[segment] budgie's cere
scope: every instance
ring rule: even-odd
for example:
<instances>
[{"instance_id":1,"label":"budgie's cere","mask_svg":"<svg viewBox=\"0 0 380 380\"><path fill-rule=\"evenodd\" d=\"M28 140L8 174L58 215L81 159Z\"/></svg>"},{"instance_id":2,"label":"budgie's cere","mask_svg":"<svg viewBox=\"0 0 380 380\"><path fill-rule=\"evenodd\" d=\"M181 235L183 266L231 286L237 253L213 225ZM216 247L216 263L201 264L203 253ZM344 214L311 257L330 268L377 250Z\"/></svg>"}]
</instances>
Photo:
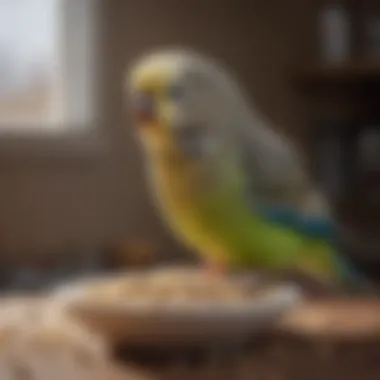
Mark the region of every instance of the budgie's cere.
<instances>
[{"instance_id":1,"label":"budgie's cere","mask_svg":"<svg viewBox=\"0 0 380 380\"><path fill-rule=\"evenodd\" d=\"M324 206L323 199L310 183L295 150L287 141L274 132L248 107L240 90L226 72L214 63L195 53L179 50L154 53L145 57L131 69L128 79L128 87L135 124L146 154L148 174L153 190L163 215L180 238L200 253L205 260L216 265L227 265L233 267L253 267L274 270L290 270L295 269L325 281L348 280L349 274L335 255L333 247L322 234L326 224L317 219L307 219L308 215L301 213L320 211Z\"/></svg>"}]
</instances>

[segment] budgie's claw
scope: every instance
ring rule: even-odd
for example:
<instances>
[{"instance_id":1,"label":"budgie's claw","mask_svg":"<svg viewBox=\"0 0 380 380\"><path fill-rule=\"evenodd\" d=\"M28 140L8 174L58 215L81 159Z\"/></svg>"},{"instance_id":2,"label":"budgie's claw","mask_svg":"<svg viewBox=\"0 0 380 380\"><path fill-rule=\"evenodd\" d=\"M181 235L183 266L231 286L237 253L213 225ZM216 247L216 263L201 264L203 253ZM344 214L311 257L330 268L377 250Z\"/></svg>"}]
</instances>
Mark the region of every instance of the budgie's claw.
<instances>
[{"instance_id":1,"label":"budgie's claw","mask_svg":"<svg viewBox=\"0 0 380 380\"><path fill-rule=\"evenodd\" d=\"M224 276L228 271L228 269L226 264L219 262L207 262L204 267L205 271L209 274L213 276L219 276L217 277Z\"/></svg>"}]
</instances>

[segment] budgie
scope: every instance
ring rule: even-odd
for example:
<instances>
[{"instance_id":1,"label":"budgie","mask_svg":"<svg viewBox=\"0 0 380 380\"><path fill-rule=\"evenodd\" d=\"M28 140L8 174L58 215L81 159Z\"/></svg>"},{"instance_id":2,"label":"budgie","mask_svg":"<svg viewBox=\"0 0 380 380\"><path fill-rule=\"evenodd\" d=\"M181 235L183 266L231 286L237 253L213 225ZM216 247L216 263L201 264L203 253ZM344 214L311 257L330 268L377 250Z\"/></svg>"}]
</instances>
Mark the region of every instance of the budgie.
<instances>
[{"instance_id":1,"label":"budgie","mask_svg":"<svg viewBox=\"0 0 380 380\"><path fill-rule=\"evenodd\" d=\"M162 216L181 241L200 254L204 262L212 268L256 268L276 273L294 271L329 284L346 284L357 286L362 280L347 261L340 257L335 247L335 231L323 196L310 179L294 146L278 132L271 128L259 113L250 107L241 88L221 64L198 53L181 49L169 49L151 53L141 58L128 71L126 89L134 125L144 153L148 179Z\"/></svg>"}]
</instances>

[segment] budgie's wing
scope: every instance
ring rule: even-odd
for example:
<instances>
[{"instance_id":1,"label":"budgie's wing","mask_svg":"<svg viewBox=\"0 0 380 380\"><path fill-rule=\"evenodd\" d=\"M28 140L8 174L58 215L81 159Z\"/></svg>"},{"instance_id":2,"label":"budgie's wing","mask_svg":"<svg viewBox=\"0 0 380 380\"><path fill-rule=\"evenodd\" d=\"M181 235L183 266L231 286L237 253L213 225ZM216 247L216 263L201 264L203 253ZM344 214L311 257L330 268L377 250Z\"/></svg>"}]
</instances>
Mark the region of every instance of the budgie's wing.
<instances>
[{"instance_id":1,"label":"budgie's wing","mask_svg":"<svg viewBox=\"0 0 380 380\"><path fill-rule=\"evenodd\" d=\"M305 163L296 146L288 139L280 133L267 126L262 118L256 117L253 125L244 122L238 129L239 141L243 162L248 179L250 188L257 202L277 204L281 206L290 206L306 213L311 213L326 218L330 215L329 207L323 193L317 187L306 170Z\"/></svg>"},{"instance_id":2,"label":"budgie's wing","mask_svg":"<svg viewBox=\"0 0 380 380\"><path fill-rule=\"evenodd\" d=\"M359 291L373 292L373 288L368 282L339 251L337 243L338 232L337 226L331 216L329 207L323 193L319 190L308 174L301 156L291 142L269 128L258 117L256 126L246 124L240 131L241 135L239 145L241 150L244 168L248 178L248 195L252 200L252 209L267 221L290 229L308 238L329 242L336 248L335 254L330 257L336 261L336 266L339 270L342 279Z\"/></svg>"}]
</instances>

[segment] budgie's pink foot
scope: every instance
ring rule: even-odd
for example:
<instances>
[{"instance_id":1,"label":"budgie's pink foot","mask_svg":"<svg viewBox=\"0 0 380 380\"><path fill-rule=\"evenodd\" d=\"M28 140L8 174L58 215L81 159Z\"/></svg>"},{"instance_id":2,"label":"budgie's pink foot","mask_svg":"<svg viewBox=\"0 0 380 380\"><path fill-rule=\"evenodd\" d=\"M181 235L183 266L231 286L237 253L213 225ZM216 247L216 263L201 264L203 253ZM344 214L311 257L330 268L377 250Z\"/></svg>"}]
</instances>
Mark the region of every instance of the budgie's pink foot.
<instances>
[{"instance_id":1,"label":"budgie's pink foot","mask_svg":"<svg viewBox=\"0 0 380 380\"><path fill-rule=\"evenodd\" d=\"M213 263L209 263L205 264L204 269L206 273L212 276L219 277L225 276L228 272L228 266L223 263L219 263L211 262Z\"/></svg>"}]
</instances>

